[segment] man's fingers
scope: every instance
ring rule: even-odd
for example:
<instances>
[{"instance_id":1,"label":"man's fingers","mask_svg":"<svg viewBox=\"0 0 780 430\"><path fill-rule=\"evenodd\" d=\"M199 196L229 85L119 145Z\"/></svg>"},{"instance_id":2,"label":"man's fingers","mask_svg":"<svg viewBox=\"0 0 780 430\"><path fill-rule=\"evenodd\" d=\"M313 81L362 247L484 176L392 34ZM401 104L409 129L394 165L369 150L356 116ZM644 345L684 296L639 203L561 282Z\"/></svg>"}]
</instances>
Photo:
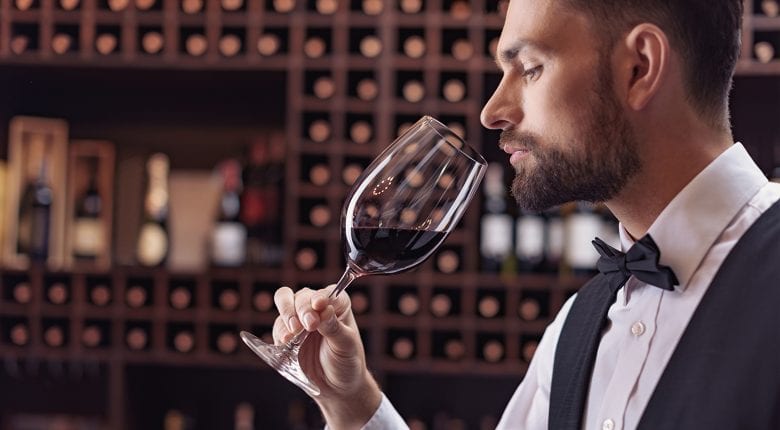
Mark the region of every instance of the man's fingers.
<instances>
[{"instance_id":1,"label":"man's fingers","mask_svg":"<svg viewBox=\"0 0 780 430\"><path fill-rule=\"evenodd\" d=\"M295 294L295 307L298 318L303 325L308 330L315 330L320 321L319 314L312 309L311 300L316 292L308 288L303 288Z\"/></svg>"},{"instance_id":2,"label":"man's fingers","mask_svg":"<svg viewBox=\"0 0 780 430\"><path fill-rule=\"evenodd\" d=\"M281 287L274 293L274 302L280 314L280 317L289 332L296 333L302 329L302 326L297 316L295 305L295 299L293 291L288 287Z\"/></svg>"},{"instance_id":3,"label":"man's fingers","mask_svg":"<svg viewBox=\"0 0 780 430\"><path fill-rule=\"evenodd\" d=\"M274 324L272 329L272 333L274 341L274 344L278 345L287 342L291 336L291 333L288 329L282 317L280 316L275 319Z\"/></svg>"},{"instance_id":4,"label":"man's fingers","mask_svg":"<svg viewBox=\"0 0 780 430\"><path fill-rule=\"evenodd\" d=\"M335 289L336 285L332 284L325 288L316 292L311 301L312 308L318 312L321 312L327 308L331 304L334 308L336 315L340 316L346 312L347 310L351 308L351 303L348 295L346 292L342 292L335 297L329 299L328 297L331 292Z\"/></svg>"}]
</instances>

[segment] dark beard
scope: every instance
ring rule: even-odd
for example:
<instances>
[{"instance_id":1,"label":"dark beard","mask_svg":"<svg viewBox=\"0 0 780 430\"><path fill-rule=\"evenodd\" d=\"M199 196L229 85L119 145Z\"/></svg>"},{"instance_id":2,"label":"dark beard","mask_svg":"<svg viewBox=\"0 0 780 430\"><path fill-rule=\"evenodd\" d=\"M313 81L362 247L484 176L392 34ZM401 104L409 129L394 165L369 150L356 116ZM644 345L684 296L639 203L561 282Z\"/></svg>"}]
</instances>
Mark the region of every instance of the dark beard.
<instances>
[{"instance_id":1,"label":"dark beard","mask_svg":"<svg viewBox=\"0 0 780 430\"><path fill-rule=\"evenodd\" d=\"M535 159L535 165L530 168L517 167L512 186L512 194L522 209L538 212L572 201L604 202L616 196L634 174L642 168L637 151L637 142L630 125L621 110L612 90L611 75L607 67L602 66L592 102L586 112L592 112L585 121L580 139L567 145L570 150L564 151L558 149L566 146L558 144L543 148L536 135L509 130L502 132L500 140L513 146L518 145L532 151L528 156Z\"/></svg>"}]
</instances>

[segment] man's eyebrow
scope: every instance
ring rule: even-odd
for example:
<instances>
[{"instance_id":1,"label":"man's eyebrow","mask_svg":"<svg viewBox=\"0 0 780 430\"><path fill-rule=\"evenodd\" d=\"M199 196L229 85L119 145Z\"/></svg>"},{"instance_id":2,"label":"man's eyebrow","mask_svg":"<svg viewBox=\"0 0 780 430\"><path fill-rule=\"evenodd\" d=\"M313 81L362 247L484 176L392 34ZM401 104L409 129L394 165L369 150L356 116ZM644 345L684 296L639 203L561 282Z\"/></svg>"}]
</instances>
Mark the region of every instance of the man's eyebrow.
<instances>
[{"instance_id":1,"label":"man's eyebrow","mask_svg":"<svg viewBox=\"0 0 780 430\"><path fill-rule=\"evenodd\" d=\"M508 48L501 50L497 55L495 61L499 69L502 68L502 64L508 64L514 61L521 52L527 50L534 50L542 52L546 52L550 50L546 46L530 40L524 39L516 41L516 42Z\"/></svg>"}]
</instances>

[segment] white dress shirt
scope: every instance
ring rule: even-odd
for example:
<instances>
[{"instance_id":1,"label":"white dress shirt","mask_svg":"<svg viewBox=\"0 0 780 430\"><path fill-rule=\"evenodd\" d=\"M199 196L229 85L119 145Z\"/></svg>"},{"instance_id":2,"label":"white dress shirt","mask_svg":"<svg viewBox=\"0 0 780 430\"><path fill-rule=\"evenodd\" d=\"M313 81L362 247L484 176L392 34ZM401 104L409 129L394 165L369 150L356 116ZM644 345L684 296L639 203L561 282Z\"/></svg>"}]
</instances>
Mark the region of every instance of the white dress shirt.
<instances>
[{"instance_id":1,"label":"white dress shirt","mask_svg":"<svg viewBox=\"0 0 780 430\"><path fill-rule=\"evenodd\" d=\"M666 207L648 230L661 251L660 264L672 267L680 284L672 291L667 291L632 278L618 291L616 301L608 310L609 324L600 342L594 366L583 422L586 430L611 430L636 428L655 388L693 313L719 268L734 245L759 216L780 198L780 184L770 183L755 164L741 144L737 143L725 151L693 179ZM573 301L573 296L564 305L555 319L547 328L523 381L517 389L505 410L497 429L547 429L550 391L554 356L560 332ZM381 406L363 429L370 430L408 428L387 398L383 398ZM625 251L633 245L633 241L620 225L621 248Z\"/></svg>"}]
</instances>

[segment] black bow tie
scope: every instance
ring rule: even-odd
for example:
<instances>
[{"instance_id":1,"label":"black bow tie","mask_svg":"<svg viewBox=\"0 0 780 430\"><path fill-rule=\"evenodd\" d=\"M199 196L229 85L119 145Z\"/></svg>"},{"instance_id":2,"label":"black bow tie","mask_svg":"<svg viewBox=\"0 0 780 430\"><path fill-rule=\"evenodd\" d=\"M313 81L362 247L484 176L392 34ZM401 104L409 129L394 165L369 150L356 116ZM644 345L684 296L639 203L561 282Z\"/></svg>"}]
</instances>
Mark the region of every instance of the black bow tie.
<instances>
[{"instance_id":1,"label":"black bow tie","mask_svg":"<svg viewBox=\"0 0 780 430\"><path fill-rule=\"evenodd\" d=\"M621 287L633 274L639 280L666 290L672 290L678 281L673 271L669 267L658 264L660 255L658 247L649 234L645 235L630 248L626 254L610 246L597 237L591 242L601 256L598 261L597 268L603 275L609 278L610 285L616 290Z\"/></svg>"}]
</instances>

